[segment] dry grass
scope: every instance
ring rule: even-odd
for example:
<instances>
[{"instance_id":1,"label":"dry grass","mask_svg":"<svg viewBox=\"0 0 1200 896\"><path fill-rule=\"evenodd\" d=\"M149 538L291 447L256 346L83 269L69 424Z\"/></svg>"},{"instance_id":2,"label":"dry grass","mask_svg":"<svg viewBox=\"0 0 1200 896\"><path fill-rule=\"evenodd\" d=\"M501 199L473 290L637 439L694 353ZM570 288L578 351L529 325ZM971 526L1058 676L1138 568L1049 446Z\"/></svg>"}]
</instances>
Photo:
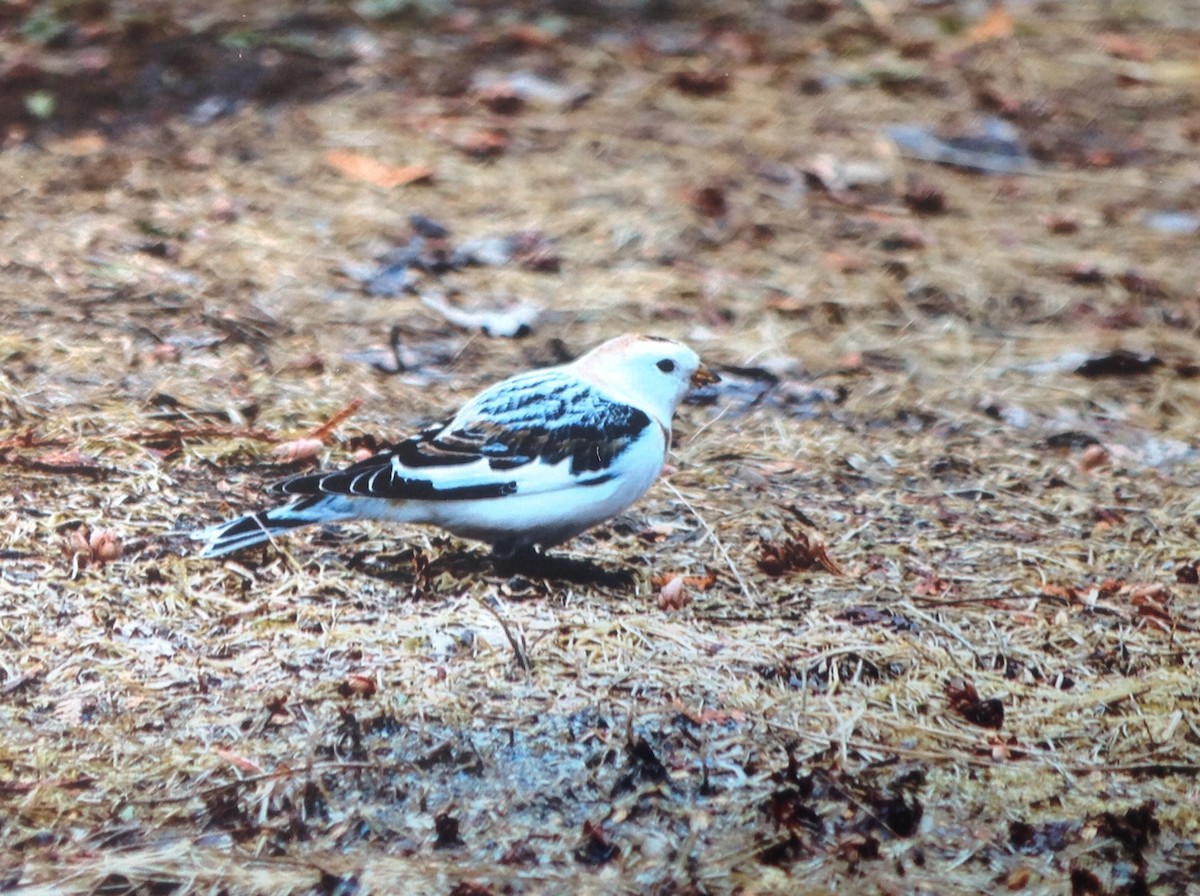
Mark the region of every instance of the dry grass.
<instances>
[{"instance_id":1,"label":"dry grass","mask_svg":"<svg viewBox=\"0 0 1200 896\"><path fill-rule=\"evenodd\" d=\"M489 112L388 80L400 66L357 72L363 87L306 105L244 110L210 124L143 125L84 153L66 137L0 154L0 357L3 556L0 609L0 888L27 893L727 893L878 892L1183 893L1200 873L1198 491L1200 271L1194 236L1162 236L1143 225L1144 210L1194 206L1195 93L1173 84L1130 83L1112 100L1115 67L1094 36L1116 28L1169 54L1182 38L1153 17L1104 22L1103 4L1083 4L1068 21L1027 23L1019 38L911 61L858 10L841 10L819 26L764 18L764 59L735 62L731 92L695 98L667 86L681 61L598 39L553 49L562 81L594 86L593 100L571 114L530 110L510 120L511 149L485 165L452 148L458 133L496 124ZM496 377L629 329L684 337L714 364L767 368L779 377L763 396L749 374L731 373L717 403L682 410L671 477L630 512L566 547L572 557L634 574L630 585L496 575L477 548L424 531L349 526L282 539L274 549L217 563L191 557L188 530L259 503L261 487L295 468L270 462L270 450L362 399L320 462L347 462L352 437L402 435ZM491 340L455 330L412 298L370 299L339 271L393 245L415 211L447 223L456 238L537 228L557 239L565 269L471 268L447 276L473 302L513 294L547 307L546 323L526 341ZM993 92L1050 108L1038 134L1052 156L1036 177L988 178L881 156L880 127L907 120L945 121L973 110L980 77ZM1072 110L1103 97L1117 109L1095 139L1120 144L1141 133L1137 163L1085 169L1052 154L1083 132ZM858 202L806 187L801 170L818 152L890 166L892 179ZM384 190L344 178L323 163L327 150L348 148L395 165L432 165L435 183ZM1089 379L1056 362L1075 350L1097 357L1118 348L1155 354L1167 363L1141 374ZM374 373L357 354L385 343L393 325L428 364L403 375ZM900 200L913 173L945 193L948 215L916 216ZM422 45L381 29L383 49L450 70L436 35ZM114 528L125 554L99 566L70 532ZM717 222L688 205L694 189L717 184L731 211ZM805 536L819 536L845 576L806 564ZM763 548L792 540L793 571L764 573ZM684 606L660 601L656 580L691 575ZM852 81L811 95L804 79L832 72ZM1078 231L1050 234L1044 218L1070 213ZM918 35L930 23L912 12L892 27ZM907 88L874 71L923 71ZM888 248L909 230L924 248ZM1102 283L1068 273L1094 264ZM137 249L162 238L168 257Z\"/></svg>"}]
</instances>

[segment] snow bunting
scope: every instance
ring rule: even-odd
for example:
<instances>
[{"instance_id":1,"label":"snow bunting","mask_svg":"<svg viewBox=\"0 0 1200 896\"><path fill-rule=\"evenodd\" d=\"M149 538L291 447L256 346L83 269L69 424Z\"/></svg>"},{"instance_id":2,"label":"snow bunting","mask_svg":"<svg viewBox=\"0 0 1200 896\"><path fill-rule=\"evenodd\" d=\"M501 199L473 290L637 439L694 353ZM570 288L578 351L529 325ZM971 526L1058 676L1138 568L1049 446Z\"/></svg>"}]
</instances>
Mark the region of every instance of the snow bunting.
<instances>
[{"instance_id":1,"label":"snow bunting","mask_svg":"<svg viewBox=\"0 0 1200 896\"><path fill-rule=\"evenodd\" d=\"M645 493L661 472L670 442L673 413L689 388L718 381L690 348L678 342L655 336L625 335L606 342L569 364L515 375L479 393L454 416L343 470L296 476L272 486L271 493L295 497L294 502L206 528L193 537L207 542L201 556L214 557L264 542L285 530L318 523L364 519L437 525L453 534L489 543L500 558L563 542L624 510Z\"/></svg>"}]
</instances>

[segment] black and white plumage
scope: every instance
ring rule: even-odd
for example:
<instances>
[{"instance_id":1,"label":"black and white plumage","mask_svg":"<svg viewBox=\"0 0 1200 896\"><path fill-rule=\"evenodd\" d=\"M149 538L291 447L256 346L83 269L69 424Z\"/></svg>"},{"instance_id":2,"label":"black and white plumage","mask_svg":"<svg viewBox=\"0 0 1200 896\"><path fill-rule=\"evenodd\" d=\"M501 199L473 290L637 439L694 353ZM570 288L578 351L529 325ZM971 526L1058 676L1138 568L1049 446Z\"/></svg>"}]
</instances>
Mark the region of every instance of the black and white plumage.
<instances>
[{"instance_id":1,"label":"black and white plumage","mask_svg":"<svg viewBox=\"0 0 1200 896\"><path fill-rule=\"evenodd\" d=\"M669 447L673 413L690 387L717 381L691 349L670 339L629 334L604 343L570 364L519 374L495 384L471 399L456 415L343 470L296 476L273 486L271 493L295 498L294 502L215 525L195 534L206 543L201 556L214 557L259 544L288 529L327 522L366 519L435 525L457 535L489 543L500 556L560 543L624 510L646 492L660 474Z\"/></svg>"}]
</instances>

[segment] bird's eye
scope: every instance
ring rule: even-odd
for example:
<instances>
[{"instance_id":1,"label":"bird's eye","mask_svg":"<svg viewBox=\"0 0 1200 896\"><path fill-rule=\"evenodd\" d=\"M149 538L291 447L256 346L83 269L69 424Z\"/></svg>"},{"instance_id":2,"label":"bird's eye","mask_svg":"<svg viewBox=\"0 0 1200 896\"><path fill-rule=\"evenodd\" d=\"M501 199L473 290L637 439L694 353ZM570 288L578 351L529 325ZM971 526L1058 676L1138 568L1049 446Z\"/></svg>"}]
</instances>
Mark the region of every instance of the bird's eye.
<instances>
[{"instance_id":1,"label":"bird's eye","mask_svg":"<svg viewBox=\"0 0 1200 896\"><path fill-rule=\"evenodd\" d=\"M659 370L665 373L671 373L675 371L676 365L674 361L670 359L663 359L657 362L657 366Z\"/></svg>"}]
</instances>

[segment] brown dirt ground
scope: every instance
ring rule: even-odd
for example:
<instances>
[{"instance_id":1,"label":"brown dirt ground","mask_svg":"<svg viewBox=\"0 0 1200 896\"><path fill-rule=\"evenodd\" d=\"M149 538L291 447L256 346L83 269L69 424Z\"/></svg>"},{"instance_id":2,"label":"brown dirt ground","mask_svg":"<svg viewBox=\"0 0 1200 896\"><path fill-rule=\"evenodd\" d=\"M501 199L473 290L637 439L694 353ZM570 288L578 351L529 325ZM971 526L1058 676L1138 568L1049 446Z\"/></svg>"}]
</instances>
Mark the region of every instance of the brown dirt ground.
<instances>
[{"instance_id":1,"label":"brown dirt ground","mask_svg":"<svg viewBox=\"0 0 1200 896\"><path fill-rule=\"evenodd\" d=\"M25 1L0 20L11 64L0 77L6 141L0 156L0 526L0 891L35 893L497 894L502 893L1187 893L1200 873L1198 525L1200 521L1200 257L1196 233L1167 234L1146 223L1151 211L1200 212L1200 44L1194 4L1017 3L1009 20L968 3L710 5L672 17L640 3L564 16L480 5L360 20L339 5L183 6L137 20L122 4L88 4L80 29L38 46L25 26L43 6ZM359 526L303 533L225 563L195 559L186 531L260 504L263 486L295 469L270 454L361 398L316 463L347 463L357 438L401 436L504 374L573 353L626 330L682 337L728 375L715 400L681 410L671 475L627 514L560 549L633 581L500 576L478 548L425 530ZM447 225L452 241L532 230L550 237L561 268L471 267L422 281L478 307L514 296L545 308L532 336L510 341L455 329L413 296L371 297L349 275L405 241L416 212ZM1016 124L1036 160L1030 175L981 175L898 157L882 129L907 122L958 130L991 113ZM575 109L542 100L509 115L470 85L483 72L533 72L592 93ZM387 187L329 164L332 151L433 170L432 182ZM395 329L412 369L387 375L363 360ZM124 555L98 565L74 532L114 528ZM684 607L660 599L661 577L688 574ZM843 576L813 564L805 538L822 538ZM41 123L22 99L41 91L58 102ZM196 111L217 95L227 116Z\"/></svg>"}]
</instances>

